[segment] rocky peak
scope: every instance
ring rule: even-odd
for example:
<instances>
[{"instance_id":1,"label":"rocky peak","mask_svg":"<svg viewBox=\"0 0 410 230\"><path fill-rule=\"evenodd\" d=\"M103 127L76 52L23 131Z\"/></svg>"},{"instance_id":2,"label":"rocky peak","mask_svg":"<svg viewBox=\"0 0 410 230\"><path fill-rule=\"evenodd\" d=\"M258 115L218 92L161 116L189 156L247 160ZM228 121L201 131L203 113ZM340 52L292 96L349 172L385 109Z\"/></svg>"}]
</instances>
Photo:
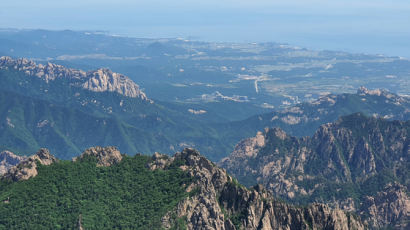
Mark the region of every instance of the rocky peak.
<instances>
[{"instance_id":1,"label":"rocky peak","mask_svg":"<svg viewBox=\"0 0 410 230\"><path fill-rule=\"evenodd\" d=\"M171 229L173 222L173 216L175 216L186 219L187 229L215 229L222 230L251 229L323 229L327 228L334 229L365 229L362 223L358 220L345 214L343 211L331 209L325 205L314 206L307 208L297 208L291 205L285 204L274 199L271 194L260 185L252 189L248 189L238 184L235 179L228 175L225 170L219 168L203 156L196 150L188 148L174 155L174 157L169 157L165 155L155 154L148 166L153 170L164 169L174 163L178 164L180 168L189 174L193 179L192 184L186 186L187 192L192 192L191 196L186 198L178 204L176 209L172 211L162 218L162 224L165 229Z\"/></svg>"},{"instance_id":2,"label":"rocky peak","mask_svg":"<svg viewBox=\"0 0 410 230\"><path fill-rule=\"evenodd\" d=\"M0 56L0 65L3 66L14 66L18 67L21 66L33 65L36 64L32 61L25 58L18 59L14 59L10 57L6 56L2 56L1 58Z\"/></svg>"},{"instance_id":3,"label":"rocky peak","mask_svg":"<svg viewBox=\"0 0 410 230\"><path fill-rule=\"evenodd\" d=\"M0 152L0 175L2 175L6 173L10 168L16 165L26 158L27 157L22 156L18 156L11 152L6 150L7 151Z\"/></svg>"},{"instance_id":4,"label":"rocky peak","mask_svg":"<svg viewBox=\"0 0 410 230\"><path fill-rule=\"evenodd\" d=\"M53 163L58 161L54 156L50 154L48 150L44 148L42 148L35 154L23 160L17 165L9 169L9 171L3 175L3 178L12 180L13 181L27 180L28 179L34 177L38 174L37 167L38 167L38 163L42 165L49 165Z\"/></svg>"},{"instance_id":5,"label":"rocky peak","mask_svg":"<svg viewBox=\"0 0 410 230\"><path fill-rule=\"evenodd\" d=\"M287 136L286 132L281 129L282 128L275 127L271 129L265 129L266 136L267 135L272 135L277 138L281 140L285 140ZM261 147L263 147L262 145Z\"/></svg>"},{"instance_id":6,"label":"rocky peak","mask_svg":"<svg viewBox=\"0 0 410 230\"><path fill-rule=\"evenodd\" d=\"M111 70L104 68L95 71L91 71L87 73L87 80L82 85L83 88L96 92L106 92L104 91L112 92L116 92L125 96L137 98L137 97L142 99L147 100L146 95L140 90L138 85L134 83L131 79L121 74L112 72Z\"/></svg>"},{"instance_id":7,"label":"rocky peak","mask_svg":"<svg viewBox=\"0 0 410 230\"><path fill-rule=\"evenodd\" d=\"M210 161L204 157L196 150L192 148L186 148L181 152L179 152L174 155L174 160L180 160L184 161L186 166L200 170L207 169L205 170L212 171L214 167L214 164Z\"/></svg>"},{"instance_id":8,"label":"rocky peak","mask_svg":"<svg viewBox=\"0 0 410 230\"><path fill-rule=\"evenodd\" d=\"M28 158L31 158L35 160L37 160L43 165L49 165L57 161L57 158L50 154L49 150L45 148L41 148L36 154Z\"/></svg>"},{"instance_id":9,"label":"rocky peak","mask_svg":"<svg viewBox=\"0 0 410 230\"><path fill-rule=\"evenodd\" d=\"M385 89L369 89L363 86L357 90L357 94L361 96L377 96L381 97L387 101L385 102L390 102L397 105L403 104L408 105L409 103L409 97L396 95L397 94L392 93Z\"/></svg>"},{"instance_id":10,"label":"rocky peak","mask_svg":"<svg viewBox=\"0 0 410 230\"><path fill-rule=\"evenodd\" d=\"M110 166L117 163L121 162L122 158L122 156L120 152L117 148L113 147L93 147L86 150L78 157L73 158L73 162L74 161L80 160L88 156L96 157L97 161L97 166Z\"/></svg>"},{"instance_id":11,"label":"rocky peak","mask_svg":"<svg viewBox=\"0 0 410 230\"><path fill-rule=\"evenodd\" d=\"M362 95L373 95L380 96L384 94L388 93L388 91L380 89L369 90L369 89L363 86L362 86L357 90L357 94Z\"/></svg>"},{"instance_id":12,"label":"rocky peak","mask_svg":"<svg viewBox=\"0 0 410 230\"><path fill-rule=\"evenodd\" d=\"M65 78L71 80L73 86L79 87L96 92L115 92L128 97L137 98L144 100L148 100L144 92L142 92L137 84L127 77L121 74L112 72L110 69L104 68L93 71L85 72L85 71L73 69L51 63L44 64L37 64L30 60L23 58L19 59L15 59L3 56L4 57L0 57L0 69L13 69L24 73L29 76L37 77L47 82Z\"/></svg>"},{"instance_id":13,"label":"rocky peak","mask_svg":"<svg viewBox=\"0 0 410 230\"><path fill-rule=\"evenodd\" d=\"M266 136L266 132L270 132L268 128L266 131L265 129L265 133L261 132L257 132L256 136L254 137L248 138L241 141L236 145L234 150L232 154L236 157L242 157L240 156L249 157L255 157L258 153L259 149L265 146ZM222 159L222 162L230 160L228 159L230 158L226 158ZM281 136L282 137L283 136L279 134L279 136Z\"/></svg>"},{"instance_id":14,"label":"rocky peak","mask_svg":"<svg viewBox=\"0 0 410 230\"><path fill-rule=\"evenodd\" d=\"M312 137L299 138L288 136L277 129L271 129L265 132L266 139L263 147L256 146L253 141L255 137L244 140L239 143L229 157L223 159L219 164L225 168L242 182L251 185L258 183L264 184L266 188L278 196L290 201L296 201L323 202L352 211L364 210L362 216L366 218L377 215L387 215L384 210L390 210L382 205L390 202L380 202L374 201L374 206L367 205L381 211L369 213L371 209L361 207L364 197L360 197L360 201L353 199L355 195L363 192L357 188L353 192L348 190L352 184L362 188L368 186L369 181L379 180L386 171L398 178L408 169L409 149L409 122L393 121L387 121L383 119L366 117L362 114L353 114L341 118L336 122L322 125ZM377 223L372 225L384 226L396 223L406 208L403 196L390 196L391 202L397 209L388 211L395 217L385 219L375 218L368 222ZM344 191L351 196L340 196L337 191ZM328 198L323 198L323 192Z\"/></svg>"}]
</instances>

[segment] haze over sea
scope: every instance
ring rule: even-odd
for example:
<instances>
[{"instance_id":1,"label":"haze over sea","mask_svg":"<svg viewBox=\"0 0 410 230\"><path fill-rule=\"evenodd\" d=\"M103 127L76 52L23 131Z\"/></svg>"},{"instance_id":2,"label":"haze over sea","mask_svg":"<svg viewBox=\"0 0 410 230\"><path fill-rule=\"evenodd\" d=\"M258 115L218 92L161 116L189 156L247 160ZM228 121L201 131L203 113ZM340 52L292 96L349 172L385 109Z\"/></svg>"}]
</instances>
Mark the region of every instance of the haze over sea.
<instances>
[{"instance_id":1,"label":"haze over sea","mask_svg":"<svg viewBox=\"0 0 410 230\"><path fill-rule=\"evenodd\" d=\"M163 0L140 1L126 0L111 1L107 0L75 0L64 2L49 0L28 1L24 0L4 1L0 10L0 28L41 29L61 30L65 29L80 30L103 30L114 34L138 37L183 37L197 40L218 41L249 42L279 42L307 48L337 50L399 56L410 58L410 0L364 0L360 1L348 0L290 0L286 1L264 0L227 0L223 1L211 0L206 1L180 0L169 1Z\"/></svg>"}]
</instances>

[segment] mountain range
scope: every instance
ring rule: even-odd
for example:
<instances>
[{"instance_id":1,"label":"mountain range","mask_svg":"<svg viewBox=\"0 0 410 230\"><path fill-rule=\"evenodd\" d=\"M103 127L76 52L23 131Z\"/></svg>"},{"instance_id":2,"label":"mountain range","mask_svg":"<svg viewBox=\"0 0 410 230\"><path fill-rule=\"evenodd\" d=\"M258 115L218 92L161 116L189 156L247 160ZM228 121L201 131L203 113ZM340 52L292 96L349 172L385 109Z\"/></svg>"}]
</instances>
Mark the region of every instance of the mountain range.
<instances>
[{"instance_id":1,"label":"mountain range","mask_svg":"<svg viewBox=\"0 0 410 230\"><path fill-rule=\"evenodd\" d=\"M322 204L315 204L304 207L297 207L286 204L276 199L260 185L248 190L225 172L193 149L185 149L171 157L157 153L151 157L142 155L128 156L111 147L95 147L87 150L72 161L60 160L51 155L47 149L41 149L35 154L21 161L0 178L0 228L11 229L32 229L36 228L71 229L109 228L158 229L323 229L365 229L365 225L355 216L337 209L332 209Z\"/></svg>"},{"instance_id":2,"label":"mountain range","mask_svg":"<svg viewBox=\"0 0 410 230\"><path fill-rule=\"evenodd\" d=\"M41 147L46 147L57 153L57 156L67 159L77 155L84 149L92 145L114 145L123 150L134 154L138 152L151 153L157 150L169 153L175 150L181 149L185 146L202 145L205 150L213 146L221 149L225 148L223 143L218 139L215 131L187 110L183 111L177 106L165 106L148 98L133 81L120 74L114 73L106 69L86 72L52 64L43 65L24 59L17 60L3 57L0 63L0 78L3 83L0 87L1 101L0 109L2 122L0 133L2 137L0 145L2 149L7 149L19 154L25 154Z\"/></svg>"},{"instance_id":3,"label":"mountain range","mask_svg":"<svg viewBox=\"0 0 410 230\"><path fill-rule=\"evenodd\" d=\"M258 131L262 130L267 127L279 127L290 134L299 137L313 135L317 128L322 124L335 121L341 116L349 115L355 113L360 112L369 116L381 117L390 120L410 120L410 98L397 95L386 90L378 89L370 90L364 87L360 87L355 94L346 94L332 95L334 94L325 95L314 101L301 103L285 109L278 110L268 113L256 115L244 120L231 122L225 126L223 130L227 130L226 135L245 134L252 136ZM232 132L229 127L237 127L236 132Z\"/></svg>"},{"instance_id":4,"label":"mountain range","mask_svg":"<svg viewBox=\"0 0 410 230\"><path fill-rule=\"evenodd\" d=\"M120 37L97 32L26 30L0 30L0 57L0 73L0 229L110 229L114 228L167 229L408 229L410 216L409 181L410 132L409 61L402 58L328 51L316 51L274 43L225 43L192 41L184 39L141 39Z\"/></svg>"},{"instance_id":5,"label":"mountain range","mask_svg":"<svg viewBox=\"0 0 410 230\"><path fill-rule=\"evenodd\" d=\"M23 72L30 77L38 77L47 83L51 81L63 79L62 80L67 79L70 83L71 86L78 87L96 92L115 92L128 97L133 97L140 98L143 100L147 100L146 96L132 80L125 76L120 74L114 73L107 69L99 69L95 71L84 72L84 71L66 68L60 65L49 63L45 65L40 64L38 65L32 61L25 59L13 59L9 57L0 57L0 65L2 69L11 69Z\"/></svg>"},{"instance_id":6,"label":"mountain range","mask_svg":"<svg viewBox=\"0 0 410 230\"><path fill-rule=\"evenodd\" d=\"M377 228L390 226L399 229L405 229L409 227L409 220L410 200L408 195L410 166L410 121L388 121L382 118L367 117L360 113L342 117L335 122L321 125L314 135L300 138L289 135L280 128L270 128L258 133L255 137L246 139L240 142L231 154L220 162L220 166L224 168L241 182L248 186L260 183L264 185L277 196L285 200L300 204L316 202L326 203L339 208L360 214L372 227Z\"/></svg>"},{"instance_id":7,"label":"mountain range","mask_svg":"<svg viewBox=\"0 0 410 230\"><path fill-rule=\"evenodd\" d=\"M391 93L385 90L369 90L361 87L356 94L326 95L314 101L302 103L295 106L251 117L244 120L219 123L211 117L218 113L208 112L208 118L202 116L205 110L195 109L189 104L180 104L158 101L147 97L137 84L125 76L106 69L101 69L87 72L50 63L46 64L38 64L26 59L14 59L3 56L0 60L0 79L3 83L0 87L1 112L0 141L0 148L24 155L41 147L47 147L59 157L69 159L88 147L95 145L113 145L124 151L132 153L152 153L156 151L168 153L188 147L195 147L212 160L217 161L229 154L237 142L254 134L266 127L280 127L291 134L299 136L312 135L315 129L324 123L334 121L340 116L358 112L390 119L407 120L410 114L409 98ZM223 109L228 104L221 104L219 110Z\"/></svg>"}]
</instances>

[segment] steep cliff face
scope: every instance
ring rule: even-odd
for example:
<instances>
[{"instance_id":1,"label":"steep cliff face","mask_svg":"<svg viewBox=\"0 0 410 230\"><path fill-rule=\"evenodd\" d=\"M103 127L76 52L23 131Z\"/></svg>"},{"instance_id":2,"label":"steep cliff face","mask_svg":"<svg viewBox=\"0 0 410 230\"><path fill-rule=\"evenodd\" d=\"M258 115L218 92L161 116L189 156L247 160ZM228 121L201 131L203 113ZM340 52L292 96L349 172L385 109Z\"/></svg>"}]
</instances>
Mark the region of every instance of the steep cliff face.
<instances>
[{"instance_id":1,"label":"steep cliff face","mask_svg":"<svg viewBox=\"0 0 410 230\"><path fill-rule=\"evenodd\" d=\"M37 169L38 165L37 164L45 165L49 165L57 161L57 159L52 155L51 155L47 149L40 149L37 153L21 161L15 166L14 166L7 171L3 176L3 178L13 180L11 181L16 181L27 180L31 178L36 176L38 173Z\"/></svg>"},{"instance_id":2,"label":"steep cliff face","mask_svg":"<svg viewBox=\"0 0 410 230\"><path fill-rule=\"evenodd\" d=\"M239 184L222 169L216 166L193 149L186 149L171 158L165 155L155 154L152 158L152 162L147 166L154 170L160 170L176 164L193 178L193 183L188 186L186 190L192 194L177 205L176 209L164 216L162 220L164 228L169 229L175 224L175 216L180 219L184 220L188 229L286 229L365 229L365 226L356 218L340 210L334 210L325 205L317 204L302 208L292 206L274 199L272 195L261 186L257 186L251 189L248 189Z\"/></svg>"},{"instance_id":3,"label":"steep cliff face","mask_svg":"<svg viewBox=\"0 0 410 230\"><path fill-rule=\"evenodd\" d=\"M82 84L82 87L89 90L97 92L106 92L104 91L115 92L130 97L138 97L145 100L147 99L145 94L140 90L138 85L133 82L132 80L125 76L117 73L113 73L110 69L99 69L98 70L89 72L87 74L87 81Z\"/></svg>"},{"instance_id":4,"label":"steep cliff face","mask_svg":"<svg viewBox=\"0 0 410 230\"><path fill-rule=\"evenodd\" d=\"M368 216L369 224L375 228L381 228L392 223L394 223L393 227L396 229L408 229L409 225L410 217L410 199L407 194L407 190L404 186L397 183L388 184L383 190L379 192L374 196L365 196L363 203L363 205L361 205L360 212L363 216Z\"/></svg>"},{"instance_id":5,"label":"steep cliff face","mask_svg":"<svg viewBox=\"0 0 410 230\"><path fill-rule=\"evenodd\" d=\"M2 175L7 172L10 168L16 165L20 162L26 158L27 157L22 156L18 156L13 153L9 151L2 151L4 152L0 152L0 175Z\"/></svg>"},{"instance_id":6,"label":"steep cliff face","mask_svg":"<svg viewBox=\"0 0 410 230\"><path fill-rule=\"evenodd\" d=\"M247 145L253 138L240 142L230 156L221 161L220 165L225 168L242 182L249 185L257 183L262 183L276 195L294 202L325 202L346 210L359 212L358 208L365 210L361 214L373 220L373 226L383 226L402 221L405 216L400 214L390 217L377 214L361 207L366 195L373 196L385 186L389 181L397 181L408 186L408 174L410 150L409 143L410 122L389 121L373 118L368 118L360 114L355 114L343 117L336 122L322 125L312 137L297 138L287 135L278 128L268 129L263 133L264 142L263 146ZM372 207L385 210L383 206L386 202L380 204L376 202ZM409 200L405 193L402 193L401 200ZM403 205L397 205L401 211L394 213L403 213Z\"/></svg>"},{"instance_id":7,"label":"steep cliff face","mask_svg":"<svg viewBox=\"0 0 410 230\"><path fill-rule=\"evenodd\" d=\"M144 92L142 92L137 84L127 77L121 74L113 72L107 69L100 69L93 71L85 72L85 71L67 68L63 66L50 63L44 64L37 64L34 62L27 59L11 59L13 58L2 56L4 57L0 57L0 69L12 69L20 71L31 77L37 77L47 82L53 81L61 79L66 79L71 81L73 86L79 87L96 92L115 92L128 97L137 98L148 100Z\"/></svg>"}]
</instances>

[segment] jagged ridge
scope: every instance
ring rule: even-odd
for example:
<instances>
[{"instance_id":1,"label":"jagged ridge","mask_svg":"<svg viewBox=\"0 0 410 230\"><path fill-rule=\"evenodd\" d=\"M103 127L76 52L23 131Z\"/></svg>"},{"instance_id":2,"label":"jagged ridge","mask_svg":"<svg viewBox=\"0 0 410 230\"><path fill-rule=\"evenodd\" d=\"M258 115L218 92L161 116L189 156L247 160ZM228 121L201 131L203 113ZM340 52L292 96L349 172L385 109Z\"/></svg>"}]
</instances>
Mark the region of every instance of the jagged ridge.
<instances>
[{"instance_id":1,"label":"jagged ridge","mask_svg":"<svg viewBox=\"0 0 410 230\"><path fill-rule=\"evenodd\" d=\"M195 149L184 149L181 153L176 153L174 157L170 158L165 155L161 155L157 154L152 157L153 161L149 166L152 170L160 168L165 169L174 162L180 162L180 168L185 171L195 179L193 183L187 187L187 191L196 191L195 195L187 198L180 202L175 210L171 212L163 218L163 226L168 229L173 226L172 216L176 215L181 218L187 218L187 229L308 229L364 229L365 227L359 220L354 217L347 214L340 210L332 210L328 206L321 204L316 204L303 208L297 208L274 199L272 195L260 186L250 189L245 188L236 182L235 179L228 175L225 170L218 168L211 162L201 155Z\"/></svg>"},{"instance_id":2,"label":"jagged ridge","mask_svg":"<svg viewBox=\"0 0 410 230\"><path fill-rule=\"evenodd\" d=\"M180 201L167 213L162 218L162 227L168 229L179 226L182 220L184 226L189 229L288 229L366 229L359 219L340 210L334 210L325 205L317 204L306 207L295 207L274 199L270 193L260 186L250 189L245 188L239 184L221 168L219 168L194 149L185 149L171 157L157 153L152 156L145 166L151 171L157 173L171 171L180 171L191 179L180 185L189 195ZM73 164L81 163L84 159L86 164L77 169L83 168L88 164L90 157L95 158L97 165L115 167L113 164L121 165L124 158L114 147L97 147L86 150ZM57 162L45 149L41 149L29 162L35 162L46 165ZM2 205L15 205L16 195L7 198ZM84 223L81 213L76 221L67 226L75 224L79 227L89 223ZM18 172L28 164L22 161L19 165L8 172ZM30 177L22 177L19 179L28 180L40 175L37 171ZM46 178L40 179L35 183L45 183ZM8 173L3 178L9 179L12 173ZM64 178L63 184L69 183L68 178ZM118 178L119 181L126 180L126 178ZM86 181L91 185L96 182ZM130 159L125 157L129 164ZM120 169L116 167L113 172ZM115 190L109 192L116 194ZM124 217L118 216L116 220ZM76 171L71 173L76 176ZM106 173L111 171L102 170ZM32 168L36 169L36 164ZM2 198L5 194L0 194ZM59 198L64 200L64 196Z\"/></svg>"},{"instance_id":3,"label":"jagged ridge","mask_svg":"<svg viewBox=\"0 0 410 230\"><path fill-rule=\"evenodd\" d=\"M410 122L390 121L374 118L369 118L359 113L340 118L337 122L322 125L312 137L297 138L288 135L279 128L266 129L264 133L258 133L256 137L244 140L238 144L230 156L221 161L220 165L239 178L239 180L247 184L262 183L275 194L288 200L303 203L317 201L329 203L336 207L351 211L361 212L361 204L366 199L364 195L371 195L381 189L390 181L396 181L408 185L409 155L410 157L409 142ZM403 215L399 214L410 208L408 195L399 196L398 206L391 209L402 209L395 218L385 218L379 215L367 213L362 216L377 215L368 219L374 227L383 226L397 222L402 222ZM376 209L381 209L384 204L380 204ZM404 191L395 191L402 194Z\"/></svg>"},{"instance_id":4,"label":"jagged ridge","mask_svg":"<svg viewBox=\"0 0 410 230\"><path fill-rule=\"evenodd\" d=\"M36 176L37 176L38 172L37 170L38 164L45 165L49 165L53 163L59 161L46 149L42 148L35 154L21 161L15 166L11 167L3 176L6 180L19 181L23 180L27 180Z\"/></svg>"},{"instance_id":5,"label":"jagged ridge","mask_svg":"<svg viewBox=\"0 0 410 230\"><path fill-rule=\"evenodd\" d=\"M85 71L67 68L63 66L51 63L47 63L46 65L41 64L37 64L33 61L24 58L18 59L14 59L10 57L2 56L4 57L0 57L0 69L6 69L11 68L23 72L27 75L37 77L47 82L59 79L67 79L71 80L74 86L79 87L96 92L105 92L105 91L118 93L128 97L137 98L144 100L148 100L144 92L142 92L137 84L127 77L121 74L112 72L111 70L104 68L93 71L85 72Z\"/></svg>"},{"instance_id":6,"label":"jagged ridge","mask_svg":"<svg viewBox=\"0 0 410 230\"><path fill-rule=\"evenodd\" d=\"M116 148L112 146L103 148L104 147L100 147L96 147L90 148L86 150L78 157L73 158L73 161L81 160L89 156L94 157L97 159L97 166L110 166L117 163L121 162L122 158L120 151Z\"/></svg>"}]
</instances>

